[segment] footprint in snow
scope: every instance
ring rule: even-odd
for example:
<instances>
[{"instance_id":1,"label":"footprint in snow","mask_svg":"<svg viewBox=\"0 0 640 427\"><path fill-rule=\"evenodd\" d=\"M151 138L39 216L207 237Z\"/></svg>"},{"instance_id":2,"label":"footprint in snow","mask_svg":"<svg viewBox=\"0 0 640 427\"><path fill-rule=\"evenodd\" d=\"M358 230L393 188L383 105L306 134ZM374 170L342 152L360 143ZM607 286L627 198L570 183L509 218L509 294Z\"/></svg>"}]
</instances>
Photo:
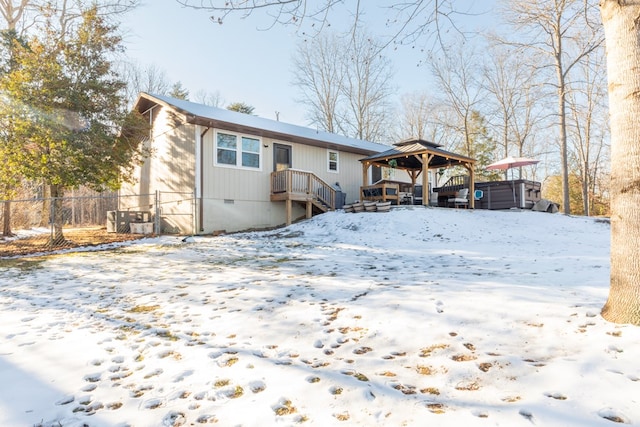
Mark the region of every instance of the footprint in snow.
<instances>
[{"instance_id":1,"label":"footprint in snow","mask_svg":"<svg viewBox=\"0 0 640 427\"><path fill-rule=\"evenodd\" d=\"M97 387L97 385L95 384L89 384L87 385L81 389L81 390L85 392L89 392L94 391Z\"/></svg>"},{"instance_id":2,"label":"footprint in snow","mask_svg":"<svg viewBox=\"0 0 640 427\"><path fill-rule=\"evenodd\" d=\"M159 398L154 398L144 401L141 406L141 407L147 409L157 409L161 407L165 404L164 400Z\"/></svg>"},{"instance_id":3,"label":"footprint in snow","mask_svg":"<svg viewBox=\"0 0 640 427\"><path fill-rule=\"evenodd\" d=\"M559 392L547 392L543 394L546 396L557 400L567 400L567 396Z\"/></svg>"},{"instance_id":4,"label":"footprint in snow","mask_svg":"<svg viewBox=\"0 0 640 427\"><path fill-rule=\"evenodd\" d=\"M86 375L85 375L83 379L87 382L93 383L97 382L101 380L101 373L94 373Z\"/></svg>"},{"instance_id":5,"label":"footprint in snow","mask_svg":"<svg viewBox=\"0 0 640 427\"><path fill-rule=\"evenodd\" d=\"M625 424L631 424L630 419L620 412L612 408L604 408L598 411L598 415L603 418L613 422Z\"/></svg>"},{"instance_id":6,"label":"footprint in snow","mask_svg":"<svg viewBox=\"0 0 640 427\"><path fill-rule=\"evenodd\" d=\"M520 415L533 423L534 421L534 417L531 411L530 411L526 409L522 409L519 411L519 415Z\"/></svg>"},{"instance_id":7,"label":"footprint in snow","mask_svg":"<svg viewBox=\"0 0 640 427\"><path fill-rule=\"evenodd\" d=\"M178 427L184 425L187 421L185 416L182 412L171 411L163 418L162 422L162 426L169 427Z\"/></svg>"},{"instance_id":8,"label":"footprint in snow","mask_svg":"<svg viewBox=\"0 0 640 427\"><path fill-rule=\"evenodd\" d=\"M64 405L66 405L74 401L76 397L72 396L67 396L63 398L54 403L59 406Z\"/></svg>"}]
</instances>

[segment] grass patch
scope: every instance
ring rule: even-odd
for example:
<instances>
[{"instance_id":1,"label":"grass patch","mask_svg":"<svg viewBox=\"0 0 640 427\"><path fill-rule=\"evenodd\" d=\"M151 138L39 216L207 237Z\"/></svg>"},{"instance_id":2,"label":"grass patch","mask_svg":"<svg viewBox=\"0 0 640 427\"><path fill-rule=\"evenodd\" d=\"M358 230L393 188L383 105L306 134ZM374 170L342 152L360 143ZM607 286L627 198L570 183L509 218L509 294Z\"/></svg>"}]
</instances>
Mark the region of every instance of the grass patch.
<instances>
[{"instance_id":1,"label":"grass patch","mask_svg":"<svg viewBox=\"0 0 640 427\"><path fill-rule=\"evenodd\" d=\"M432 375L436 372L435 371L431 366L418 365L416 368L416 372L421 375Z\"/></svg>"},{"instance_id":2,"label":"grass patch","mask_svg":"<svg viewBox=\"0 0 640 427\"><path fill-rule=\"evenodd\" d=\"M470 355L458 354L460 355L455 355L451 357L451 359L457 362L461 362L474 360L478 358L474 355Z\"/></svg>"},{"instance_id":3,"label":"grass patch","mask_svg":"<svg viewBox=\"0 0 640 427\"><path fill-rule=\"evenodd\" d=\"M438 344L427 347L426 347L420 350L420 352L419 356L422 357L427 357L431 356L434 351L448 348L450 346L447 344Z\"/></svg>"},{"instance_id":4,"label":"grass patch","mask_svg":"<svg viewBox=\"0 0 640 427\"><path fill-rule=\"evenodd\" d=\"M280 405L279 405L274 408L274 412L279 416L291 415L297 412L297 409L293 406L292 405L292 401L286 399L282 401Z\"/></svg>"},{"instance_id":5,"label":"grass patch","mask_svg":"<svg viewBox=\"0 0 640 427\"><path fill-rule=\"evenodd\" d=\"M20 270L22 272L30 272L34 270L42 268L45 261L47 261L47 257L40 257L38 258L26 258L4 259L0 260L0 265L4 268L8 268Z\"/></svg>"},{"instance_id":6,"label":"grass patch","mask_svg":"<svg viewBox=\"0 0 640 427\"><path fill-rule=\"evenodd\" d=\"M130 313L145 313L152 312L159 309L161 307L158 305L147 305L149 306L143 305L137 305L127 311Z\"/></svg>"},{"instance_id":7,"label":"grass patch","mask_svg":"<svg viewBox=\"0 0 640 427\"><path fill-rule=\"evenodd\" d=\"M241 397L244 393L244 389L240 386L235 386L234 388L227 393L227 397L229 397L231 399L235 399Z\"/></svg>"},{"instance_id":8,"label":"grass patch","mask_svg":"<svg viewBox=\"0 0 640 427\"><path fill-rule=\"evenodd\" d=\"M340 421L348 421L350 418L350 416L348 412L342 412L344 413L334 414L334 416L335 418Z\"/></svg>"},{"instance_id":9,"label":"grass patch","mask_svg":"<svg viewBox=\"0 0 640 427\"><path fill-rule=\"evenodd\" d=\"M446 406L444 404L438 403L429 403L425 406L429 409L429 411L435 414L441 414L445 413Z\"/></svg>"},{"instance_id":10,"label":"grass patch","mask_svg":"<svg viewBox=\"0 0 640 427\"><path fill-rule=\"evenodd\" d=\"M228 367L230 367L237 363L239 360L239 358L237 357L230 357L230 358L226 360L223 364L223 366Z\"/></svg>"}]
</instances>

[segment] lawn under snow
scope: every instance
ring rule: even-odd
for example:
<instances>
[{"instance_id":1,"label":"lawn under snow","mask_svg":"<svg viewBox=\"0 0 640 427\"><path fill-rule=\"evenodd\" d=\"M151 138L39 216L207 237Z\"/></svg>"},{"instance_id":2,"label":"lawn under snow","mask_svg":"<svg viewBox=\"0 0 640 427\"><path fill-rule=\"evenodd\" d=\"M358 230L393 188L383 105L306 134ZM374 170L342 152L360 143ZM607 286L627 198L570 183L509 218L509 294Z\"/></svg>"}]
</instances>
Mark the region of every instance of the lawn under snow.
<instances>
[{"instance_id":1,"label":"lawn under snow","mask_svg":"<svg viewBox=\"0 0 640 427\"><path fill-rule=\"evenodd\" d=\"M608 292L609 260L609 224L589 218L520 211L499 212L409 207L386 213L328 213L280 230L213 237L147 239L111 250L70 253L24 260L0 260L0 426L176 426L180 425L265 426L311 425L318 426L611 426L618 422L640 425L640 328L606 323L599 314Z\"/></svg>"}]
</instances>

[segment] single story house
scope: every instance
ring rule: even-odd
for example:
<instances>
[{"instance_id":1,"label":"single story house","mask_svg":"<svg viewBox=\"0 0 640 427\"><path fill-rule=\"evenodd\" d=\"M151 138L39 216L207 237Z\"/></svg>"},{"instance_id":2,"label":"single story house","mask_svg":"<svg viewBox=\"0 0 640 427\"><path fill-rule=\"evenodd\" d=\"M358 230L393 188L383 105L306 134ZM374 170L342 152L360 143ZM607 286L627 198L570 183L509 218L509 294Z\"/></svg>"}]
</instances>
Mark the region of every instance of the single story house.
<instances>
[{"instance_id":1,"label":"single story house","mask_svg":"<svg viewBox=\"0 0 640 427\"><path fill-rule=\"evenodd\" d=\"M181 207L162 206L162 226L177 232L204 234L276 227L316 213L339 208L345 197L350 201L358 199L362 180L361 158L387 150L389 146L351 138L259 117L164 96L140 93L133 108L148 118L151 128L148 144L151 154L136 172L136 181L121 188L121 209L134 209L141 206L150 206L154 192L189 195L192 203L183 203ZM183 214L171 211L183 208Z\"/></svg>"}]
</instances>

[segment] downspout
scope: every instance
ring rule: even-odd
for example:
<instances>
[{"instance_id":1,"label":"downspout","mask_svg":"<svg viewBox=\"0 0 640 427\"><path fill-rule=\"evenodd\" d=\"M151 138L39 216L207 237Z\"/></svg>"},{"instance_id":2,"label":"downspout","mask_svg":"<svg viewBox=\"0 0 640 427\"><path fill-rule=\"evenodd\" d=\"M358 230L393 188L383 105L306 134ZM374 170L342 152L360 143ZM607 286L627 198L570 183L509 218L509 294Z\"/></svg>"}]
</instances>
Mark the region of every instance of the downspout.
<instances>
[{"instance_id":1,"label":"downspout","mask_svg":"<svg viewBox=\"0 0 640 427\"><path fill-rule=\"evenodd\" d=\"M203 153L204 147L204 137L211 128L207 126L204 131L200 135L200 179L199 188L200 192L199 203L199 213L198 211L199 219L199 231L202 232L204 231L203 222L204 217L203 200L204 171L204 157Z\"/></svg>"}]
</instances>

